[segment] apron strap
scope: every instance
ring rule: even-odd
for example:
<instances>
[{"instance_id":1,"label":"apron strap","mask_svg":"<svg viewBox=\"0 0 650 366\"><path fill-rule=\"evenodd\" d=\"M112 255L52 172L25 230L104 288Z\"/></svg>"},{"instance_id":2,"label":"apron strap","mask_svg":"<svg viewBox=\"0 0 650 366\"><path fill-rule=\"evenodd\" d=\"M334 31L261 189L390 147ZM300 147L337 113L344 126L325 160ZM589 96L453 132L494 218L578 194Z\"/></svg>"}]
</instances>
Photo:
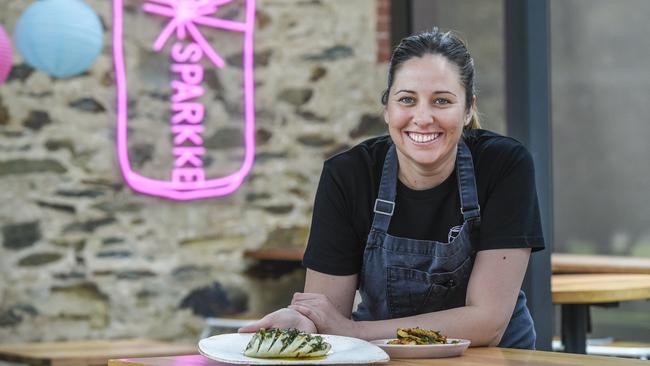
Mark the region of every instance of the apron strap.
<instances>
[{"instance_id":1,"label":"apron strap","mask_svg":"<svg viewBox=\"0 0 650 366\"><path fill-rule=\"evenodd\" d=\"M392 143L388 150L383 166L378 196L374 203L372 229L383 233L387 232L391 218L394 212L395 204L398 167L398 163L395 145ZM471 221L475 225L480 225L480 207L478 201L474 169L471 153L464 141L460 139L458 145L456 167L461 207L461 212L465 221Z\"/></svg>"},{"instance_id":2,"label":"apron strap","mask_svg":"<svg viewBox=\"0 0 650 366\"><path fill-rule=\"evenodd\" d=\"M474 225L480 225L480 208L478 200L473 162L470 150L469 149L463 139L461 138L458 144L457 160L456 165L459 190L461 208L461 212L465 221L473 220Z\"/></svg>"},{"instance_id":3,"label":"apron strap","mask_svg":"<svg viewBox=\"0 0 650 366\"><path fill-rule=\"evenodd\" d=\"M383 233L387 232L395 206L396 189L397 179L397 170L398 164L395 145L392 143L388 150L383 166L381 179L379 188L378 197L375 201L374 206L374 212L373 216L372 229Z\"/></svg>"}]
</instances>

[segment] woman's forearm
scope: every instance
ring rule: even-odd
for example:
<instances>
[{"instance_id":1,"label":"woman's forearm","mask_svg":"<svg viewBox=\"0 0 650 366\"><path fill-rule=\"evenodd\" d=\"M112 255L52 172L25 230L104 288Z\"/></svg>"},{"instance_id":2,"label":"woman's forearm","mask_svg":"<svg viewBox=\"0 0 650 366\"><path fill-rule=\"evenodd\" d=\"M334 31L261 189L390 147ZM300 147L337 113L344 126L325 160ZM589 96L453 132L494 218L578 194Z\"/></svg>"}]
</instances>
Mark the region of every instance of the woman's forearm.
<instances>
[{"instance_id":1,"label":"woman's forearm","mask_svg":"<svg viewBox=\"0 0 650 366\"><path fill-rule=\"evenodd\" d=\"M468 339L472 342L472 346L496 346L499 342L507 325L507 321L503 321L493 314L489 314L487 309L476 306L467 306L447 310L402 318L377 321L355 321L354 334L348 335L367 340L391 338L395 338L397 328L410 328L417 327L439 331L444 335L450 338L459 338Z\"/></svg>"}]
</instances>

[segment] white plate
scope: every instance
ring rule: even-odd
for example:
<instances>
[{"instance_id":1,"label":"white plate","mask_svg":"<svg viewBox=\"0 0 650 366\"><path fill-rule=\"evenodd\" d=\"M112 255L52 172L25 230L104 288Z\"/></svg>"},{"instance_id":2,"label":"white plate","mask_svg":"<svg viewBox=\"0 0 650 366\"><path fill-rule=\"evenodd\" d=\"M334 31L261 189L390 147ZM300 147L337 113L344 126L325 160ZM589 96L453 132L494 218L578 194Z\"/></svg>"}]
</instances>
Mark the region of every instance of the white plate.
<instances>
[{"instance_id":1,"label":"white plate","mask_svg":"<svg viewBox=\"0 0 650 366\"><path fill-rule=\"evenodd\" d=\"M299 365L344 364L363 364L383 362L389 362L389 356L381 348L366 341L355 338L331 335L322 335L325 340L333 346L325 357L314 359L271 359L253 358L243 355L244 350L254 333L241 334L240 333L218 335L200 340L198 346L200 353L210 359L222 362L236 364L265 365Z\"/></svg>"},{"instance_id":2,"label":"white plate","mask_svg":"<svg viewBox=\"0 0 650 366\"><path fill-rule=\"evenodd\" d=\"M467 349L471 342L469 340L448 338L448 344L416 345L400 345L386 344L393 339L372 340L371 342L386 351L392 359L399 358L439 358L460 356ZM450 343L450 342L458 341L458 343Z\"/></svg>"}]
</instances>

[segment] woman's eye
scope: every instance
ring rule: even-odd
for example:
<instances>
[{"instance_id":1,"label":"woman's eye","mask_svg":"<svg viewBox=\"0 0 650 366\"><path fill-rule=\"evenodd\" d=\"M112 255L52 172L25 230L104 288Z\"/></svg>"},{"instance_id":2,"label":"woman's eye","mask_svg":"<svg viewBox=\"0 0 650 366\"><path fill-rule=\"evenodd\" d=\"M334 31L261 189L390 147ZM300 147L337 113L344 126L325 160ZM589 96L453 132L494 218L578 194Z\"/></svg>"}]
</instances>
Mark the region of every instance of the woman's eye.
<instances>
[{"instance_id":1,"label":"woman's eye","mask_svg":"<svg viewBox=\"0 0 650 366\"><path fill-rule=\"evenodd\" d=\"M449 104L450 102L449 100L442 98L438 98L434 100L434 104L443 105Z\"/></svg>"},{"instance_id":2,"label":"woman's eye","mask_svg":"<svg viewBox=\"0 0 650 366\"><path fill-rule=\"evenodd\" d=\"M401 98L397 100L401 103L408 104L413 104L415 100L413 97L401 97Z\"/></svg>"}]
</instances>

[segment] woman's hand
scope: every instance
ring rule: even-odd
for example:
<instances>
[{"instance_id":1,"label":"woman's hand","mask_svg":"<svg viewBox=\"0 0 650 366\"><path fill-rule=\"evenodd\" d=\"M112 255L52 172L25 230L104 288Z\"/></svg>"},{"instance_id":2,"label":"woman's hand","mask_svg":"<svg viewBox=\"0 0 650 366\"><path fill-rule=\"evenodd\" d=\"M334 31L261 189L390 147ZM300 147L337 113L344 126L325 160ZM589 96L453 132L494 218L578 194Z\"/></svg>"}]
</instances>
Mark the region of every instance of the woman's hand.
<instances>
[{"instance_id":1,"label":"woman's hand","mask_svg":"<svg viewBox=\"0 0 650 366\"><path fill-rule=\"evenodd\" d=\"M332 334L356 337L356 327L354 321L343 316L340 312L325 295L317 293L295 293L293 297L292 302L289 308L297 311L311 320L321 334Z\"/></svg>"},{"instance_id":2,"label":"woman's hand","mask_svg":"<svg viewBox=\"0 0 650 366\"><path fill-rule=\"evenodd\" d=\"M261 319L238 329L238 333L246 333L255 332L262 328L268 329L271 328L296 328L307 333L316 333L317 331L316 327L312 321L295 310L284 308L268 314Z\"/></svg>"}]
</instances>

